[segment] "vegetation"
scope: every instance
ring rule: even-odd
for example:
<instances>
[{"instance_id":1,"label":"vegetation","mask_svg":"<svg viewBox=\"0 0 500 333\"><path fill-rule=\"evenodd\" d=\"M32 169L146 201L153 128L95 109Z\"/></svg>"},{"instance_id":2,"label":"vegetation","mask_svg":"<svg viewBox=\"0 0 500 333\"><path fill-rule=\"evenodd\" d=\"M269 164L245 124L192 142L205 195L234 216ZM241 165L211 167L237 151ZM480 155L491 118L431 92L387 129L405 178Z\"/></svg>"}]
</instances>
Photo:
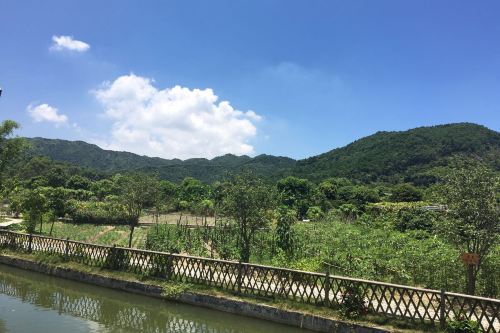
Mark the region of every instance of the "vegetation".
<instances>
[{"instance_id":1,"label":"vegetation","mask_svg":"<svg viewBox=\"0 0 500 333\"><path fill-rule=\"evenodd\" d=\"M229 182L225 185L223 211L224 215L232 219L236 222L239 239L240 260L243 262L249 262L251 253L251 244L258 229L266 227L271 222L271 211L274 206L274 200L272 191L259 180L246 173L241 175L236 176Z\"/></svg>"},{"instance_id":2,"label":"vegetation","mask_svg":"<svg viewBox=\"0 0 500 333\"><path fill-rule=\"evenodd\" d=\"M417 128L402 132L379 132L356 141L348 145L314 157L299 161L293 169L293 174L302 177L306 177L313 180L319 180L331 177L346 177L365 182L382 181L394 183L403 181L412 183L419 186L432 184L437 180L439 169L448 165L448 158L457 154L465 154L479 156L487 161L492 168L499 170L500 164L499 158L500 134L485 127L468 123L454 124Z\"/></svg>"},{"instance_id":3,"label":"vegetation","mask_svg":"<svg viewBox=\"0 0 500 333\"><path fill-rule=\"evenodd\" d=\"M450 220L444 226L445 232L461 251L478 255L478 260L476 264L467 265L466 289L469 294L474 294L476 286L476 280L484 260L491 251L493 246L500 242L500 207L499 203L500 183L500 177L496 175L483 164L474 160L459 159L457 171L448 175L445 179L445 185L442 189L442 195L449 209Z\"/></svg>"},{"instance_id":4,"label":"vegetation","mask_svg":"<svg viewBox=\"0 0 500 333\"><path fill-rule=\"evenodd\" d=\"M487 161L493 169L500 170L500 162L498 158L500 146L500 134L482 126L468 123L454 124L417 128L401 132L378 132L372 135L358 140L346 146L320 155L297 161L289 158L261 155L255 157L226 155L209 160L205 159L171 160L141 156L126 152L117 152L103 150L96 146L80 141L75 142L37 138L28 139L32 146L30 156L47 156L54 160L72 163L84 167L110 173L137 171L158 175L160 178L179 183L186 177L192 177L208 183L223 179L229 173L237 173L244 169L250 170L257 176L275 181L286 176L291 175L319 182L330 177L346 177L352 180L367 182L380 181L394 183L408 182L418 186L426 186L436 182L443 168L449 164L448 158L457 154L476 155Z\"/></svg>"},{"instance_id":5,"label":"vegetation","mask_svg":"<svg viewBox=\"0 0 500 333\"><path fill-rule=\"evenodd\" d=\"M12 163L12 160L17 157L24 146L24 141L19 138L12 138L13 133L15 129L19 128L19 124L13 121L9 120L4 120L0 125L0 190L3 189L3 174L5 170L9 163Z\"/></svg>"},{"instance_id":6,"label":"vegetation","mask_svg":"<svg viewBox=\"0 0 500 333\"><path fill-rule=\"evenodd\" d=\"M25 221L24 230L66 238L111 245L144 246L149 249L274 265L303 270L328 272L335 274L496 297L500 294L500 282L497 276L500 269L498 176L500 168L497 152L500 148L499 133L469 123L430 127L403 132L381 133L359 140L348 146L313 158L297 162L269 156L247 157L223 156L212 160L194 159L186 161L154 159L126 153L108 152L81 142L76 143L38 139L31 139L33 147L28 154L19 154L20 149L12 150L12 157L5 165L2 198L12 215L22 216ZM463 251L479 255L479 265L465 267L459 258ZM361 312L355 290L348 296L353 306L345 314ZM79 163L75 165L36 155L37 150L58 159ZM138 223L146 213L152 216L147 226ZM187 216L197 216L196 223L187 223ZM110 162L107 168L102 167L102 161ZM14 126L4 137L11 137ZM230 178L226 175L228 171L235 172ZM76 154L69 152L76 145ZM160 217L167 216L170 224Z\"/></svg>"}]
</instances>

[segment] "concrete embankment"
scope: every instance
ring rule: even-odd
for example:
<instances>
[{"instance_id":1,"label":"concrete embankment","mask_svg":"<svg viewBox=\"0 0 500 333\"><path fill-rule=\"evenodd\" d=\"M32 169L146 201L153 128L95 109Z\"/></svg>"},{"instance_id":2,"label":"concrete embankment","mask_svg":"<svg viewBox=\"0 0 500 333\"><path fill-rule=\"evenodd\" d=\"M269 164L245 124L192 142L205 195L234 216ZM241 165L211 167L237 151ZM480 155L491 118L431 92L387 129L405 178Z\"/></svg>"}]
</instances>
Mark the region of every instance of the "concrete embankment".
<instances>
[{"instance_id":1,"label":"concrete embankment","mask_svg":"<svg viewBox=\"0 0 500 333\"><path fill-rule=\"evenodd\" d=\"M166 295L162 287L154 284L111 277L95 273L83 272L75 269L40 263L30 259L14 257L2 254L0 258L0 264L3 264L67 279L125 291L153 297L166 299L236 314L304 328L319 332L360 333L371 333L394 332L386 329L345 322L301 312L281 309L265 304L258 304L228 297L210 295L199 292L184 292L171 296Z\"/></svg>"}]
</instances>

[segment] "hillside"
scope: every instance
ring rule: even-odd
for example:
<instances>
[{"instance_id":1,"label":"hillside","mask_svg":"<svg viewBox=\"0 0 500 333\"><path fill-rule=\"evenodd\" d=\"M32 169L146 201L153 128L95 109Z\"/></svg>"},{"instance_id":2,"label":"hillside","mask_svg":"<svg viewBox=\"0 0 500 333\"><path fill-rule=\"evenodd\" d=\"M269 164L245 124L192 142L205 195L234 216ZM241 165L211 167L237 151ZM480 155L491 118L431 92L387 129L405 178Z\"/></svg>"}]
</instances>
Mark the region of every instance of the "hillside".
<instances>
[{"instance_id":1,"label":"hillside","mask_svg":"<svg viewBox=\"0 0 500 333\"><path fill-rule=\"evenodd\" d=\"M297 161L290 158L267 155L252 157L227 154L210 160L202 158L183 160L175 159L171 160L141 156L132 153L104 150L95 145L79 141L71 141L36 138L28 139L33 146L29 154L48 156L54 160L67 162L109 173L130 170L136 170L157 174L162 178L177 182L188 176L194 177L206 182L211 182L221 179L228 173L233 173L245 169L253 170L257 175L270 179L275 179L288 175L293 175L317 181L329 177L345 177L365 182L380 181L394 182L409 181L419 184L431 183L434 172L447 164L449 157L458 154L465 154L471 156L478 156L488 161L495 169L500 170L500 134L483 126L469 123L459 123L427 127L421 127L405 131L379 132L355 141L347 146L335 149L320 155Z\"/></svg>"},{"instance_id":2,"label":"hillside","mask_svg":"<svg viewBox=\"0 0 500 333\"><path fill-rule=\"evenodd\" d=\"M102 149L96 145L87 143L83 141L71 141L56 139L48 139L36 137L28 139L32 149L30 154L35 155L47 156L54 160L67 162L107 172L113 172L140 168L145 167L157 167L171 164L182 163L182 161L177 159L171 160L142 156L132 153L107 150Z\"/></svg>"},{"instance_id":3,"label":"hillside","mask_svg":"<svg viewBox=\"0 0 500 333\"><path fill-rule=\"evenodd\" d=\"M468 123L459 123L427 127L420 127L406 131L378 132L372 135L358 140L344 147L332 150L323 154L299 161L291 172L298 176L307 176L311 179L317 180L329 177L346 177L367 182L374 181L416 181L429 175L429 171L446 165L449 157L458 154L481 157L486 160L496 169L500 169L500 133L479 125Z\"/></svg>"},{"instance_id":4,"label":"hillside","mask_svg":"<svg viewBox=\"0 0 500 333\"><path fill-rule=\"evenodd\" d=\"M186 177L190 176L209 183L223 178L226 174L240 171L244 169L250 169L260 176L267 178L276 178L281 176L283 171L288 169L295 164L295 160L285 157L279 157L268 155L259 155L253 158L246 156L237 156L228 154L214 158L210 160L203 158L196 158L184 160L176 159L171 160L137 155L132 153L105 150L95 145L80 141L71 141L55 139L35 138L27 138L31 145L29 154L33 156L46 156L56 161L66 162L108 173L136 170L142 172L158 174L163 179L179 182Z\"/></svg>"}]
</instances>

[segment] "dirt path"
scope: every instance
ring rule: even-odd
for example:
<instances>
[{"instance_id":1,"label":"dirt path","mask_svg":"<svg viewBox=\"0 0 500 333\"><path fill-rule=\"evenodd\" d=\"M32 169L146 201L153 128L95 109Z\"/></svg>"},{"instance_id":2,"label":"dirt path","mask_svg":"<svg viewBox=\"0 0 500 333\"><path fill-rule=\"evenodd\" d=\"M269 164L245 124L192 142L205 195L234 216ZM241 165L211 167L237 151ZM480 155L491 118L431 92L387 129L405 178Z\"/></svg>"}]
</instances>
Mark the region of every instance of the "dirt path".
<instances>
[{"instance_id":1,"label":"dirt path","mask_svg":"<svg viewBox=\"0 0 500 333\"><path fill-rule=\"evenodd\" d=\"M18 218L10 218L6 217L4 222L0 222L0 228L4 228L9 226L11 225L18 224L22 223L23 220Z\"/></svg>"},{"instance_id":2,"label":"dirt path","mask_svg":"<svg viewBox=\"0 0 500 333\"><path fill-rule=\"evenodd\" d=\"M106 226L106 228L95 235L86 241L92 243L96 241L99 237L115 229L115 227L113 226Z\"/></svg>"}]
</instances>

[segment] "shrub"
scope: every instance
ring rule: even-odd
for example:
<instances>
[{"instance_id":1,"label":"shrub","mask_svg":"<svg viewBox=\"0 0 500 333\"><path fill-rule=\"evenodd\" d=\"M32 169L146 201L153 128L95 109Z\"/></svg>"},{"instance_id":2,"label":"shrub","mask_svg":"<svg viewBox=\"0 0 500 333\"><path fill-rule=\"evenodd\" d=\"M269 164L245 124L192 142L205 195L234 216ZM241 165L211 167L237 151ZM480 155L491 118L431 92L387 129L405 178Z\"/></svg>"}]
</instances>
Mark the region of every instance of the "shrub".
<instances>
[{"instance_id":1,"label":"shrub","mask_svg":"<svg viewBox=\"0 0 500 333\"><path fill-rule=\"evenodd\" d=\"M104 267L109 269L118 270L122 270L126 267L128 262L128 258L124 250L119 248L113 247L111 248L110 248L104 264Z\"/></svg>"},{"instance_id":2,"label":"shrub","mask_svg":"<svg viewBox=\"0 0 500 333\"><path fill-rule=\"evenodd\" d=\"M399 184L394 187L390 196L390 200L394 202L413 202L422 200L422 194L420 190L414 186L410 184Z\"/></svg>"},{"instance_id":3,"label":"shrub","mask_svg":"<svg viewBox=\"0 0 500 333\"><path fill-rule=\"evenodd\" d=\"M460 314L457 319L453 320L448 323L447 331L449 332L456 333L476 333L480 332L480 328L478 322L467 319L465 315L464 314Z\"/></svg>"},{"instance_id":4,"label":"shrub","mask_svg":"<svg viewBox=\"0 0 500 333\"><path fill-rule=\"evenodd\" d=\"M151 268L148 273L149 277L150 276L169 279L173 272L172 257L165 255L154 255L151 259Z\"/></svg>"},{"instance_id":5,"label":"shrub","mask_svg":"<svg viewBox=\"0 0 500 333\"><path fill-rule=\"evenodd\" d=\"M352 221L356 220L360 213L359 209L354 205L352 204L347 203L342 205L338 208L338 213L343 221Z\"/></svg>"},{"instance_id":6,"label":"shrub","mask_svg":"<svg viewBox=\"0 0 500 333\"><path fill-rule=\"evenodd\" d=\"M340 311L342 315L349 318L353 318L366 313L367 311L366 303L365 302L362 291L359 287L352 285L347 286L343 296L343 301L340 307Z\"/></svg>"},{"instance_id":7,"label":"shrub","mask_svg":"<svg viewBox=\"0 0 500 333\"><path fill-rule=\"evenodd\" d=\"M323 214L323 213L320 207L318 206L312 206L308 208L306 216L309 219L313 221L316 221L322 218Z\"/></svg>"},{"instance_id":8,"label":"shrub","mask_svg":"<svg viewBox=\"0 0 500 333\"><path fill-rule=\"evenodd\" d=\"M437 218L436 212L429 211L419 208L415 208L412 207L408 208L403 208L398 212L395 224L396 229L402 232L410 230L422 230L430 232L433 230L434 224Z\"/></svg>"},{"instance_id":9,"label":"shrub","mask_svg":"<svg viewBox=\"0 0 500 333\"><path fill-rule=\"evenodd\" d=\"M72 219L74 223L78 223L85 224L83 223L98 224L116 224L129 225L133 222L131 217L128 215L123 206L118 203L112 202L92 202L72 201L69 215Z\"/></svg>"}]
</instances>

